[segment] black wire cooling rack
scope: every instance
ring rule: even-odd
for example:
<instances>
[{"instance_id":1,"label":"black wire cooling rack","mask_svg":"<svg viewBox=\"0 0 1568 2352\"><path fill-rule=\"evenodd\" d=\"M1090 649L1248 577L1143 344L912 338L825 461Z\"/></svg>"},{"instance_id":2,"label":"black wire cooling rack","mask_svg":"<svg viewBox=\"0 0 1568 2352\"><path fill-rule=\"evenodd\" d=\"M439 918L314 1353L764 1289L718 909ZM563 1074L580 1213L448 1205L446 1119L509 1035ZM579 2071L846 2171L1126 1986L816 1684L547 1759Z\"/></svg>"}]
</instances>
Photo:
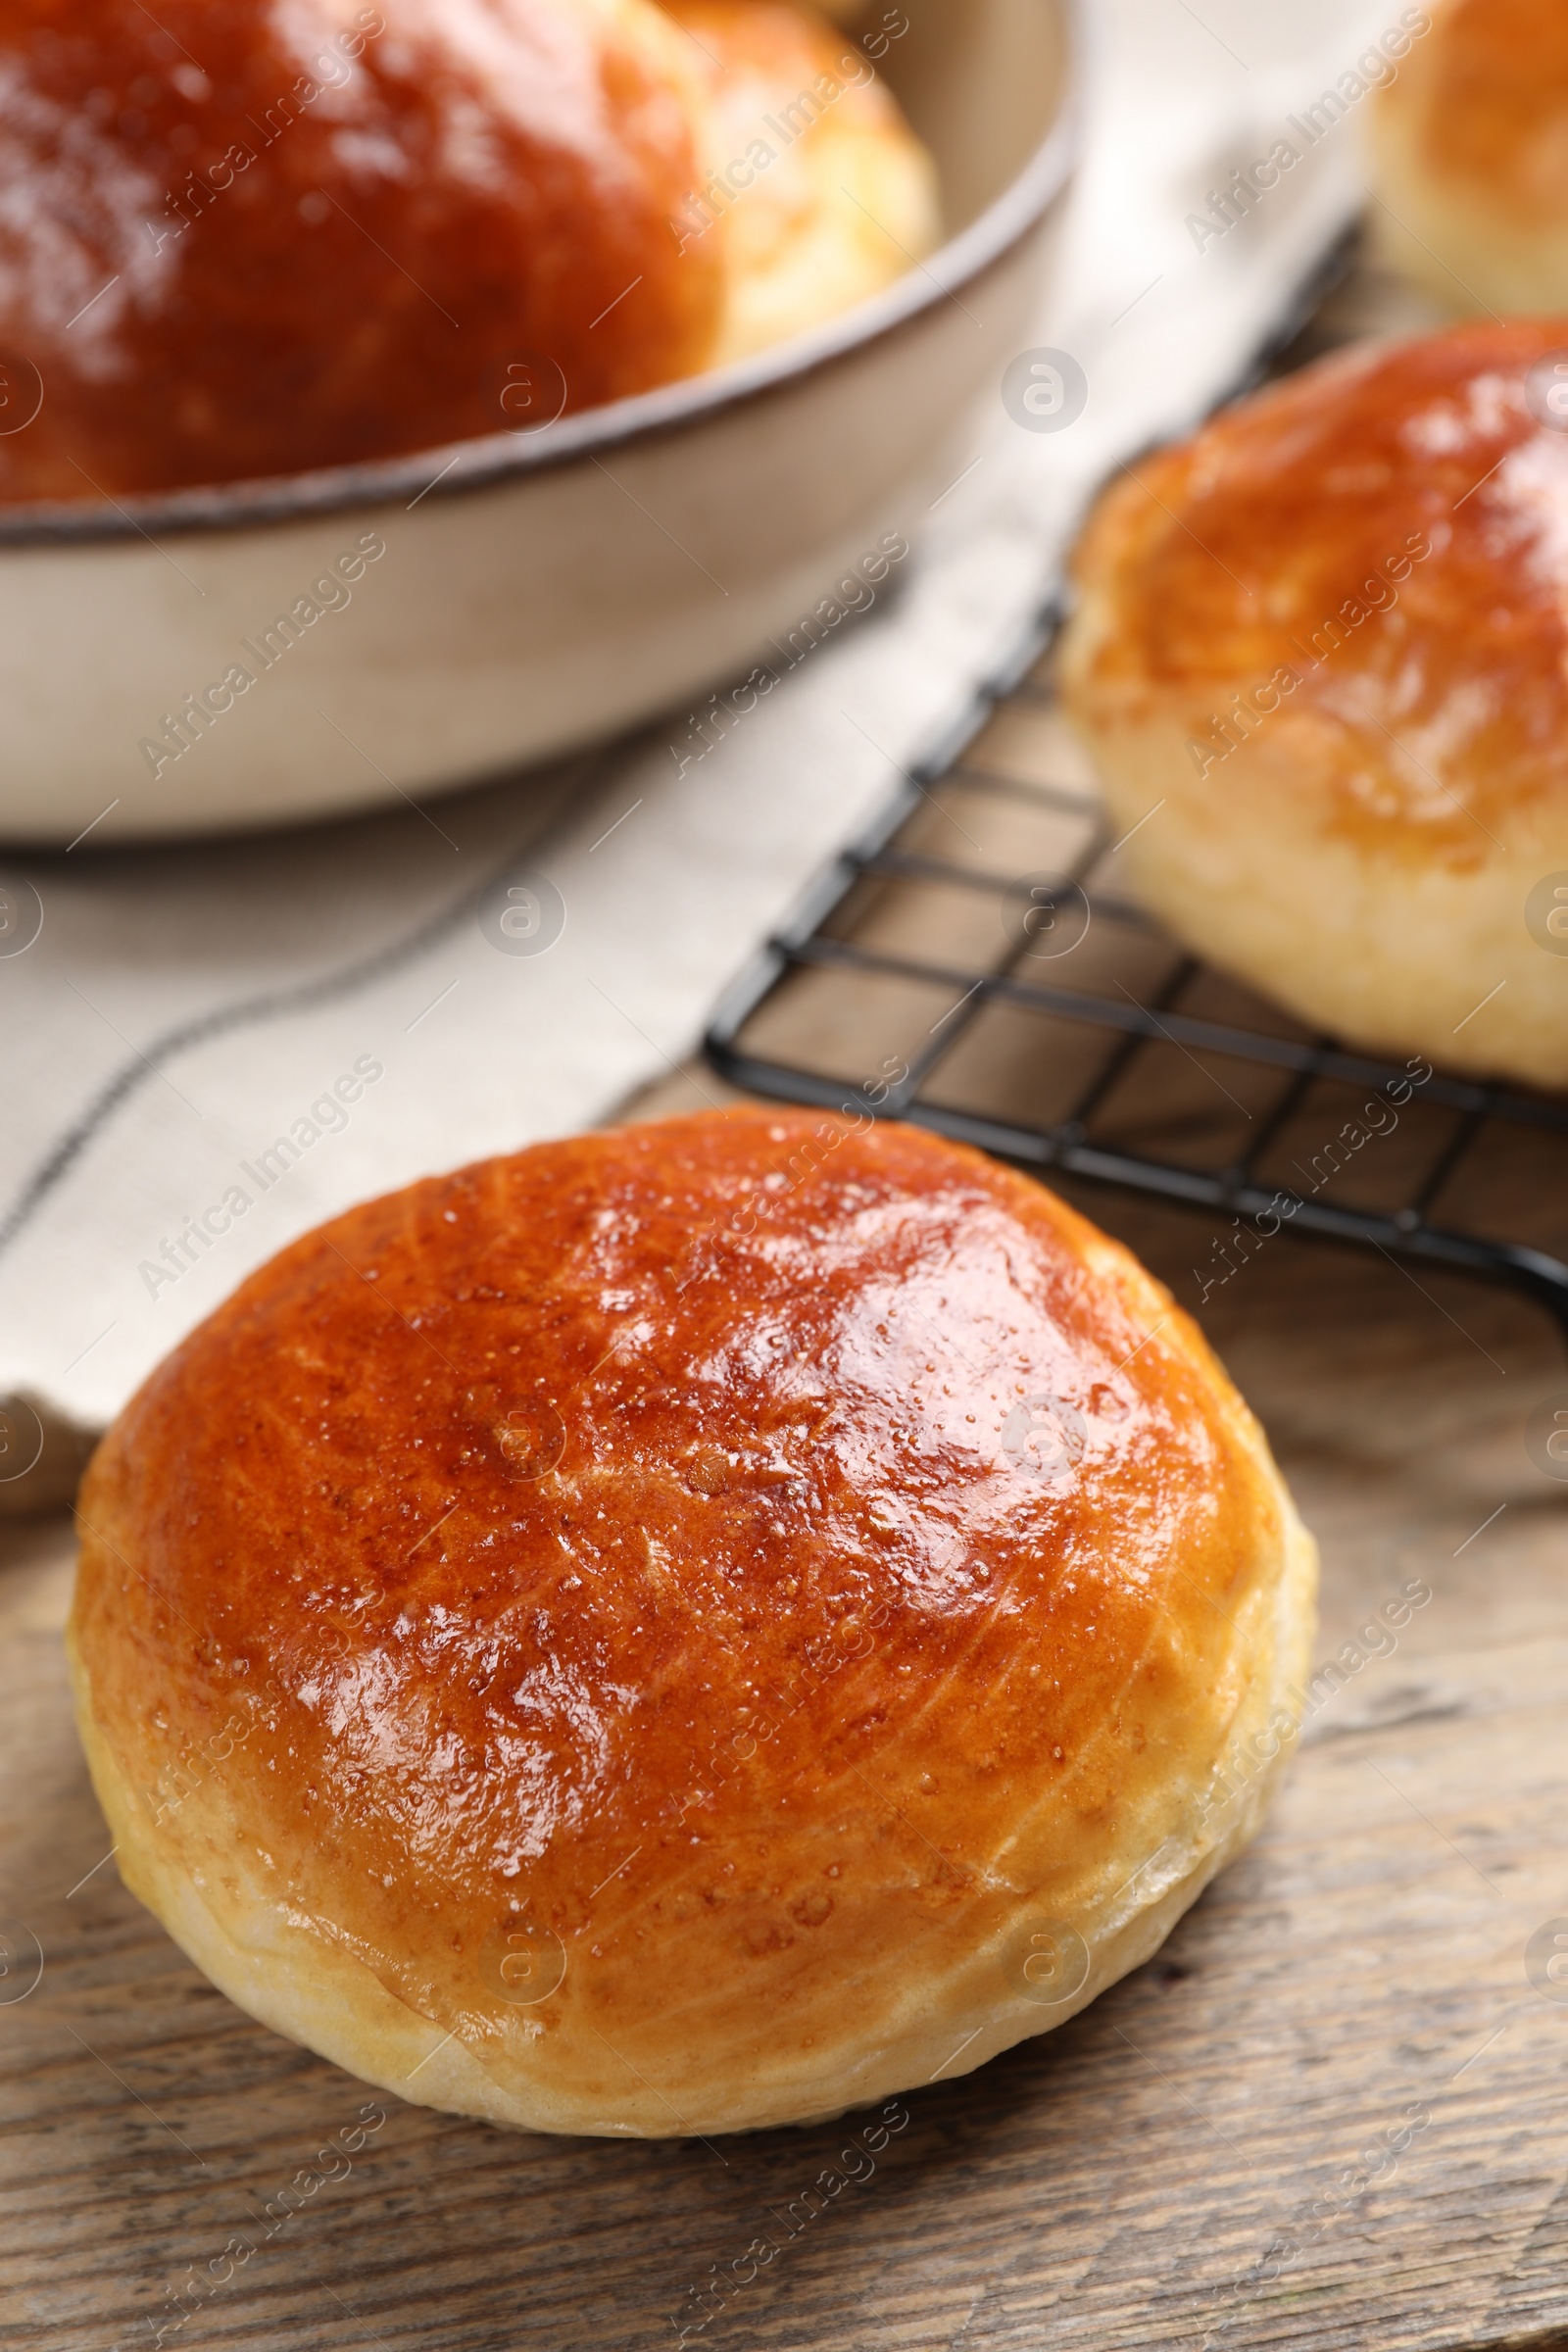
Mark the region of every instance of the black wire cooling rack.
<instances>
[{"instance_id":1,"label":"black wire cooling rack","mask_svg":"<svg viewBox=\"0 0 1568 2352\"><path fill-rule=\"evenodd\" d=\"M789 927L770 938L719 1006L704 1044L710 1063L733 1085L760 1095L910 1119L1036 1170L1054 1169L1218 1212L1231 1222L1194 1272L1198 1304L1281 1230L1311 1233L1513 1285L1550 1311L1568 1339L1568 1099L1475 1082L1416 1060L1408 1067L1345 1050L1183 952L1118 888L1118 857L1084 759L1059 716L1052 680L1055 609L934 756L908 773L868 832L839 857ZM1283 354L1288 366L1341 339L1334 320L1365 321L1366 273L1356 272L1306 319Z\"/></svg>"}]
</instances>

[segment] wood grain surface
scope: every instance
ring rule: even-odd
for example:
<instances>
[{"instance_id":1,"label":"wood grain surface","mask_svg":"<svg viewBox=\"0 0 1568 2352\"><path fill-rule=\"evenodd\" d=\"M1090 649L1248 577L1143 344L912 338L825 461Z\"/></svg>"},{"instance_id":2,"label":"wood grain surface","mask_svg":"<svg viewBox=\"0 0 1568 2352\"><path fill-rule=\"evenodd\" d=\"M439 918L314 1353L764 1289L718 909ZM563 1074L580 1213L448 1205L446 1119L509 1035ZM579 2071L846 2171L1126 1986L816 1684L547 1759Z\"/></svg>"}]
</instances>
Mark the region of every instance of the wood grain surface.
<instances>
[{"instance_id":1,"label":"wood grain surface","mask_svg":"<svg viewBox=\"0 0 1568 2352\"><path fill-rule=\"evenodd\" d=\"M1568 1492L1533 1467L1523 1434L1530 1408L1568 1385L1559 1341L1524 1302L1439 1275L1421 1276L1285 1235L1210 1300L1204 1322L1266 1425L1325 1554L1322 1660L1340 1656L1346 1681L1317 1712L1264 1837L1200 1902L1154 1961L1070 2024L965 2078L912 2090L874 2156L861 2119L716 2143L610 2143L509 2134L400 2104L263 2031L213 1991L119 1885L71 1725L60 1640L72 1570L69 1522L45 1517L0 1529L0 1772L7 1975L0 1979L0 2312L26 2352L244 2343L276 2352L521 2352L521 2347L799 2347L829 2352L1040 2352L1041 2347L1542 2347L1568 2341L1568 2003L1525 1958L1532 1935L1568 1911ZM1079 1202L1127 1239L1185 1299L1211 1237L1205 1219L1078 1187ZM1343 1647L1412 1581L1432 1591L1401 1627ZM639 1107L653 1113L723 1092L698 1073Z\"/></svg>"}]
</instances>

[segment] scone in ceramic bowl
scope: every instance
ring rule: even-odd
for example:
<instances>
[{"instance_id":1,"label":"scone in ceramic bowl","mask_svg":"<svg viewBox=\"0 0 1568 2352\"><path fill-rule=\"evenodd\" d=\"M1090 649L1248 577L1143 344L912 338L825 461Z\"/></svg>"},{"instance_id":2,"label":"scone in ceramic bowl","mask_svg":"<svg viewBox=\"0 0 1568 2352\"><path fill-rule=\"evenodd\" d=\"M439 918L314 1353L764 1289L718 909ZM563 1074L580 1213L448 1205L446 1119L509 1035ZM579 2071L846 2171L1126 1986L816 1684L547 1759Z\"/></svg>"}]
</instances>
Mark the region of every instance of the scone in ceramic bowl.
<instances>
[{"instance_id":1,"label":"scone in ceramic bowl","mask_svg":"<svg viewBox=\"0 0 1568 2352\"><path fill-rule=\"evenodd\" d=\"M0 516L0 840L62 846L92 825L93 841L280 822L458 785L583 743L702 696L782 644L846 568L886 566L885 543L913 535L975 398L1020 347L1074 152L1069 90L1070 0L902 0L880 68L937 161L950 238L929 261L840 319L756 359L561 420L395 461L108 505L16 509Z\"/></svg>"}]
</instances>

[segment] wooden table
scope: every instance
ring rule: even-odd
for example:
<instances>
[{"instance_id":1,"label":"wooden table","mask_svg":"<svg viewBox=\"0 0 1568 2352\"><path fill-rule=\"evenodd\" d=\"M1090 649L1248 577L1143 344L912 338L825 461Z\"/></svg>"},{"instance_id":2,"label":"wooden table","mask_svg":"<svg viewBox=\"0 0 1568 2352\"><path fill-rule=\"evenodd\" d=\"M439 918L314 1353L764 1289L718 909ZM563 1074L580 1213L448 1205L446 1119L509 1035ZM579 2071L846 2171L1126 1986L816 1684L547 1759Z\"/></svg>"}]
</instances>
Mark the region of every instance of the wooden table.
<instances>
[{"instance_id":1,"label":"wooden table","mask_svg":"<svg viewBox=\"0 0 1568 2352\"><path fill-rule=\"evenodd\" d=\"M1059 2032L908 2099L909 2127L687 2345L833 2352L1040 2352L1049 2347L1538 2347L1568 2342L1568 2007L1526 1977L1529 1938L1568 1909L1568 1494L1533 1467L1523 1442L1529 1408L1568 1381L1558 1340L1530 1307L1508 1297L1285 1237L1209 1302L1208 1330L1261 1416L1324 1551L1323 1659L1411 1578L1434 1596L1320 1711L1263 1838L1200 1901L1154 1961ZM72 1574L69 1524L42 1518L0 1529L0 1917L12 1922L3 1994L40 1981L0 2008L4 2128L0 2307L26 2352L244 2343L274 2352L510 2352L675 2346L691 2287L743 2249L836 2158L843 2126L706 2144L579 2142L507 2134L380 2098L386 2122L270 2240L261 2209L362 2112L364 2086L251 2023L207 1984L119 1885L71 1724L59 1639ZM1085 1189L1076 1196L1186 1298L1211 1233L1202 1218ZM649 1114L722 1092L707 1075L677 1081L638 1107Z\"/></svg>"}]
</instances>

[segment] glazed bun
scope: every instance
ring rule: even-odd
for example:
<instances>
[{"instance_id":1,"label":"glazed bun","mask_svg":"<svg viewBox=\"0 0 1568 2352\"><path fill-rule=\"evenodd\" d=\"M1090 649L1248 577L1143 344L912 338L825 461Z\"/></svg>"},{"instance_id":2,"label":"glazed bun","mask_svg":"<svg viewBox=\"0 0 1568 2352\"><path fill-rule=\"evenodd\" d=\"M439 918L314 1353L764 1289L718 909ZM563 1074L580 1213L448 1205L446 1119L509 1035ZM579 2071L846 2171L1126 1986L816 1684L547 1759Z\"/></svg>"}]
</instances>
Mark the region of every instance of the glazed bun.
<instances>
[{"instance_id":1,"label":"glazed bun","mask_svg":"<svg viewBox=\"0 0 1568 2352\"><path fill-rule=\"evenodd\" d=\"M687 201L678 224L685 250L708 234L722 239L727 304L710 364L740 360L832 318L902 274L939 241L939 207L934 169L861 49L815 14L784 0L667 0L668 14L691 34L698 59L708 59L712 169Z\"/></svg>"},{"instance_id":2,"label":"glazed bun","mask_svg":"<svg viewBox=\"0 0 1568 2352\"><path fill-rule=\"evenodd\" d=\"M0 9L0 175L13 194L0 219L0 500L81 499L267 476L406 453L528 427L690 374L873 292L935 236L929 166L880 87L856 87L826 106L821 78L837 58L870 77L864 52L810 14L758 0L710 0L698 38L645 0L176 0L151 13L132 0L20 0ZM796 135L757 201L705 236L684 233L691 209L734 157L735 114L795 108ZM840 187L885 200L887 235L872 231Z\"/></svg>"},{"instance_id":3,"label":"glazed bun","mask_svg":"<svg viewBox=\"0 0 1568 2352\"><path fill-rule=\"evenodd\" d=\"M1554 940L1563 920L1551 890L1568 880L1568 434L1555 423L1568 386L1568 322L1467 325L1400 346L1364 347L1322 363L1223 412L1194 438L1144 462L1100 501L1076 552L1079 602L1061 653L1067 707L1092 751L1118 832L1141 825L1124 854L1135 889L1183 941L1317 1026L1366 1048L1555 1086L1568 1083L1568 965Z\"/></svg>"},{"instance_id":4,"label":"glazed bun","mask_svg":"<svg viewBox=\"0 0 1568 2352\"><path fill-rule=\"evenodd\" d=\"M1556 0L1430 0L1431 29L1419 37L1370 109L1375 232L1386 257L1456 312L1532 313L1568 310L1568 16Z\"/></svg>"},{"instance_id":5,"label":"glazed bun","mask_svg":"<svg viewBox=\"0 0 1568 2352\"><path fill-rule=\"evenodd\" d=\"M584 408L701 367L723 315L720 257L678 251L665 223L702 165L701 88L683 38L649 0L386 0L373 7L270 0L172 0L153 15L128 0L78 0L67 16L40 1L1 12L0 176L31 195L0 216L0 342L38 369L45 395L35 422L0 441L0 485L7 496L70 498L231 479L390 455L501 428L509 366L540 354L562 373L567 405Z\"/></svg>"},{"instance_id":6,"label":"glazed bun","mask_svg":"<svg viewBox=\"0 0 1568 2352\"><path fill-rule=\"evenodd\" d=\"M306 1236L255 1275L152 1376L107 1437L86 1480L72 1644L81 1731L125 1882L219 1986L265 2023L405 2098L534 2130L662 2136L804 2122L971 2067L1069 2015L1148 1955L1253 1827L1290 1737L1311 1620L1315 1558L1255 1424L1192 1324L1125 1251L1034 1183L917 1130L746 1109L550 1144L413 1186Z\"/></svg>"}]
</instances>

